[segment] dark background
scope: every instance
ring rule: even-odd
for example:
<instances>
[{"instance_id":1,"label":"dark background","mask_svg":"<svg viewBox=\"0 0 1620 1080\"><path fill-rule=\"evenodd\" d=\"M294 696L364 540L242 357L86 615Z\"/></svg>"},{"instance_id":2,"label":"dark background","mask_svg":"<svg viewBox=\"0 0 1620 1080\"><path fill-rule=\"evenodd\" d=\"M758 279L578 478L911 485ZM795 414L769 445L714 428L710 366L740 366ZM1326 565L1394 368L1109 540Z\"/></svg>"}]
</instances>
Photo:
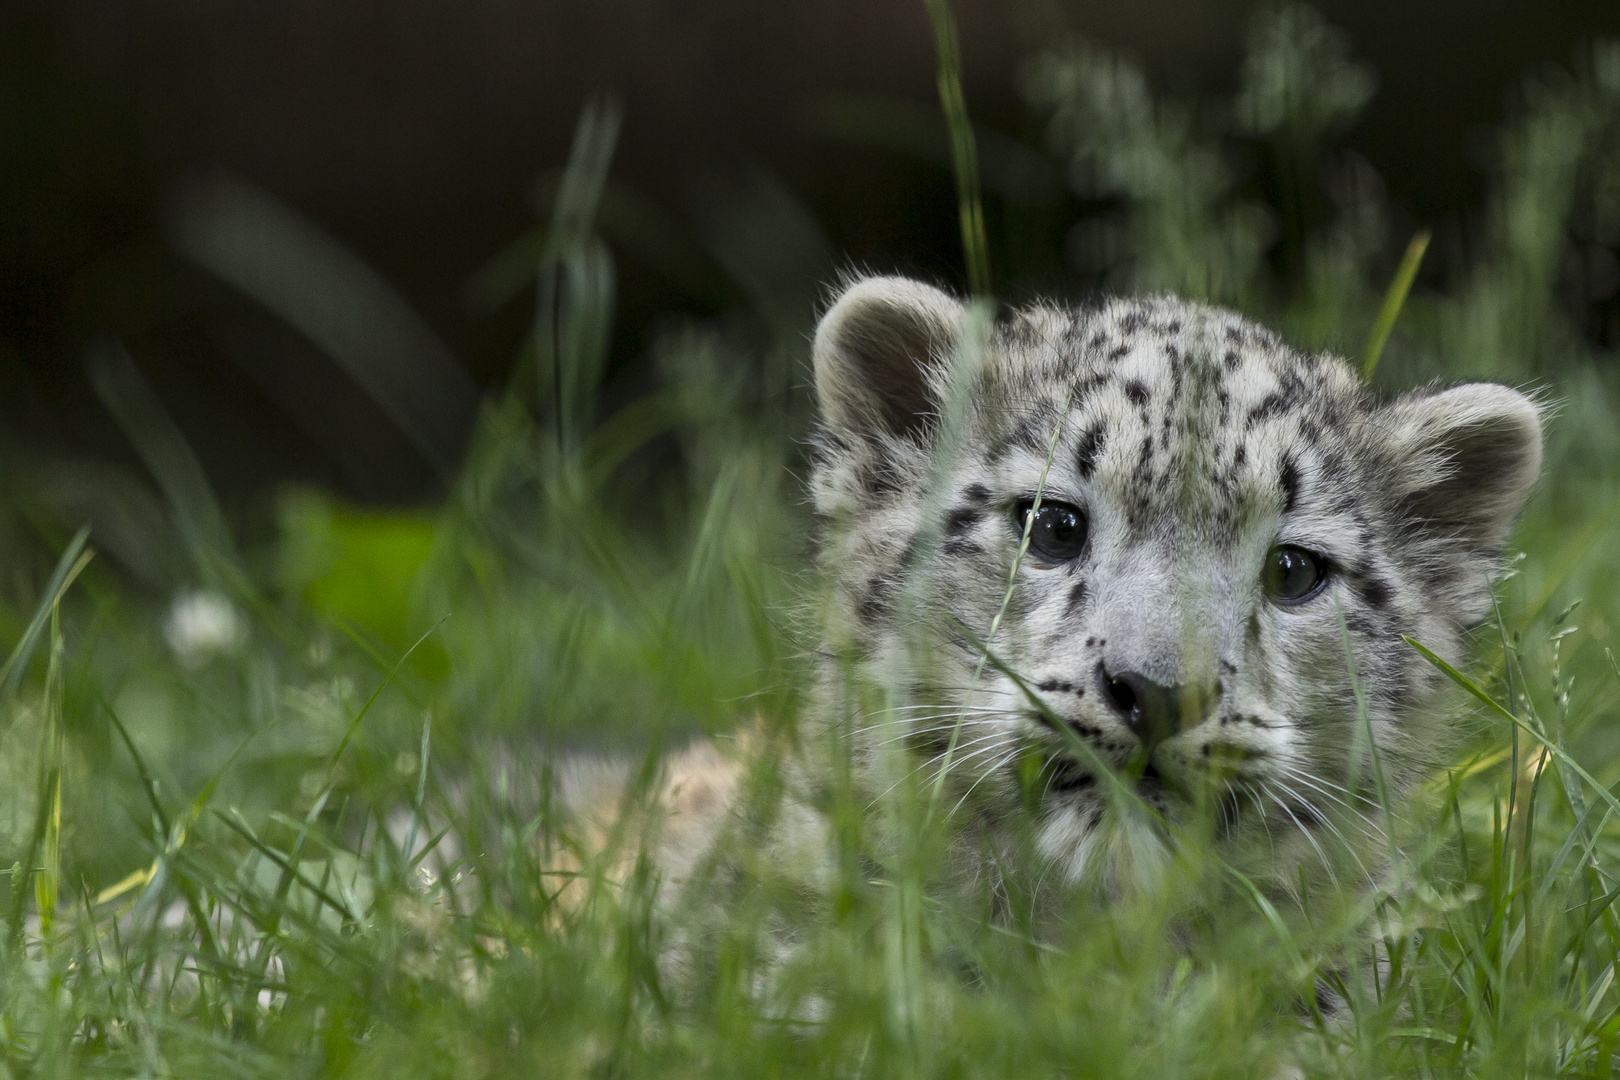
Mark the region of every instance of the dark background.
<instances>
[{"instance_id":1,"label":"dark background","mask_svg":"<svg viewBox=\"0 0 1620 1080\"><path fill-rule=\"evenodd\" d=\"M529 313L521 296L490 312L466 301L466 283L492 256L536 223L534 181L564 163L581 106L594 89L611 88L625 107L614 178L681 218L716 168L764 165L806 205L843 261L961 281L952 184L945 170L887 150L817 137L804 108L828 90L887 95L934 106L933 45L921 0L512 2L156 0L12 0L0 8L0 453L134 459L85 378L86 345L110 335L125 341L230 505L250 502L283 480L320 484L362 501L409 505L434 499L441 483L368 398L293 332L172 252L162 239L165 201L184 178L219 169L261 187L327 230L394 284L484 387L501 386L517 356ZM1382 174L1405 224L1435 226L1439 246L1465 244L1493 141L1524 77L1571 61L1581 41L1620 33L1620 4L1335 0L1318 6L1380 78L1378 95L1346 142ZM982 125L1038 146L1041 131L1017 97L1018 61L1066 27L1137 57L1160 88L1193 100L1232 89L1253 4L1228 0L1042 4L957 0L970 110ZM676 313L713 314L736 300L640 263L621 253L615 368L633 371L649 334ZM325 427L291 416L234 353L252 338L325 404ZM1054 229L1051 260L1061 261L1061 233ZM1425 271L1444 275L1444 251Z\"/></svg>"}]
</instances>

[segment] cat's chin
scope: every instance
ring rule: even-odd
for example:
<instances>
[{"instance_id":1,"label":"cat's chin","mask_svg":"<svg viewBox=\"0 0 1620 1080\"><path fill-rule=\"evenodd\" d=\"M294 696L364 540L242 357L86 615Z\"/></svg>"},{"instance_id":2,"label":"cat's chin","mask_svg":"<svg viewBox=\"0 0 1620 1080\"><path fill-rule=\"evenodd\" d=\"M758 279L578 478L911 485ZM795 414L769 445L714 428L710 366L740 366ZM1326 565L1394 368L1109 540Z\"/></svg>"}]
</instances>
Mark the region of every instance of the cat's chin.
<instances>
[{"instance_id":1,"label":"cat's chin","mask_svg":"<svg viewBox=\"0 0 1620 1080\"><path fill-rule=\"evenodd\" d=\"M1277 859L1258 819L1230 804L1239 798L1228 789L1224 800L1205 800L1190 796L1184 785L1162 775L1146 772L1134 782L1142 807L1109 806L1101 799L1066 800L1050 809L1036 831L1034 846L1055 877L1084 890L1099 890L1110 896L1154 895L1166 888L1182 847L1216 856L1220 863L1242 869L1246 876L1268 877L1267 868Z\"/></svg>"},{"instance_id":2,"label":"cat's chin","mask_svg":"<svg viewBox=\"0 0 1620 1080\"><path fill-rule=\"evenodd\" d=\"M1099 888L1110 894L1129 894L1155 891L1162 887L1173 857L1164 829L1136 811L1123 813L1093 804L1062 807L1050 814L1036 836L1036 850L1070 886Z\"/></svg>"}]
</instances>

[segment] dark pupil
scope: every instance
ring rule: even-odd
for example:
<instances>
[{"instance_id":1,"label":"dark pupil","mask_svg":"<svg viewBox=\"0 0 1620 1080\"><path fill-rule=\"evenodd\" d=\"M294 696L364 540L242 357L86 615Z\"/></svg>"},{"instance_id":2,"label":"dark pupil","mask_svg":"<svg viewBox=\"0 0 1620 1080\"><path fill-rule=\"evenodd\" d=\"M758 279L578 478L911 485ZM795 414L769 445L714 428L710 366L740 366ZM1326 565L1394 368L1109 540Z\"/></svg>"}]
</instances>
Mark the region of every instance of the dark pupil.
<instances>
[{"instance_id":1,"label":"dark pupil","mask_svg":"<svg viewBox=\"0 0 1620 1080\"><path fill-rule=\"evenodd\" d=\"M1035 512L1030 534L1030 546L1044 557L1053 560L1067 560L1079 555L1085 543L1085 530L1083 518L1075 508L1059 504L1044 504Z\"/></svg>"},{"instance_id":2,"label":"dark pupil","mask_svg":"<svg viewBox=\"0 0 1620 1080\"><path fill-rule=\"evenodd\" d=\"M1289 547L1279 547L1272 552L1270 591L1274 597L1286 600L1303 598L1314 589L1320 578L1320 570L1316 559L1301 549Z\"/></svg>"}]
</instances>

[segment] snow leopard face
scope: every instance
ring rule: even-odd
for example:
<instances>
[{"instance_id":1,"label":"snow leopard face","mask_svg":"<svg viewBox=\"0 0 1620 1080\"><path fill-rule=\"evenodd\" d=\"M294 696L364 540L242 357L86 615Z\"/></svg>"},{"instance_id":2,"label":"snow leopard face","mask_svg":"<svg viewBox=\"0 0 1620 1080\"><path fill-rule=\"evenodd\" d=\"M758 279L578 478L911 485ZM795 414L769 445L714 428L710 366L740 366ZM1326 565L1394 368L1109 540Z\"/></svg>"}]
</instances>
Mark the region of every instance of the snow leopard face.
<instances>
[{"instance_id":1,"label":"snow leopard face","mask_svg":"<svg viewBox=\"0 0 1620 1080\"><path fill-rule=\"evenodd\" d=\"M1540 415L1524 394L1493 384L1470 384L1377 401L1342 360L1300 352L1239 315L1166 297L1110 301L1087 310L1034 306L981 325L957 299L911 280L872 277L849 286L820 323L813 352L822 420L812 494L825 527L821 552L843 621L828 635L825 708L851 717L868 759L898 741L946 773L950 802L991 822L1024 821L1040 851L1070 879L1139 877L1163 857L1178 822L1210 821L1218 842L1262 841L1276 854L1331 865L1381 828L1378 790L1396 794L1432 761L1445 725L1431 702L1441 676L1402 639L1407 635L1459 663L1469 630L1489 613L1491 583L1509 528L1540 471ZM888 695L850 700L850 663Z\"/></svg>"}]
</instances>

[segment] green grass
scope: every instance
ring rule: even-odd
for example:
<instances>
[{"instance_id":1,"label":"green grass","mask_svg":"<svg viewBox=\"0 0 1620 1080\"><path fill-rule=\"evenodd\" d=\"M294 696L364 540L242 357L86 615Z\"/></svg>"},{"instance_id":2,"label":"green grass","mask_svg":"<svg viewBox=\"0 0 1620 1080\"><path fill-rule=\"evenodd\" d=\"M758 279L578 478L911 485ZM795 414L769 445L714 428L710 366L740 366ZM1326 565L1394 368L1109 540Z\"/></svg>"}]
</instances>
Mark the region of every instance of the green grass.
<instances>
[{"instance_id":1,"label":"green grass","mask_svg":"<svg viewBox=\"0 0 1620 1080\"><path fill-rule=\"evenodd\" d=\"M1620 781L1620 372L1577 333L1559 278L1569 244L1620 235L1620 52L1595 52L1579 77L1536 85L1503 135L1496 183L1468 263L1388 308L1401 247L1373 185L1356 184L1333 149L1371 87L1337 35L1295 8L1258 27L1240 95L1200 110L1158 97L1129 65L1089 47L1059 48L1028 66L1029 101L1090 212L1072 235L1076 288L1173 289L1235 305L1372 369L1383 392L1441 377L1487 376L1542 389L1557 405L1544 480L1515 535L1516 565L1450 708L1467 745L1401 812L1390 868L1369 887L1314 895L1303 911L1278 906L1191 852L1160 893L1109 906L1078 897L1055 939L986 919L984 898L942 888L925 791L836 804L839 880L807 897L770 866L716 895L724 917L654 919L648 867L617 881L555 810L553 768L562 752L618 753L645 779L658 751L762 716L781 733L794 729L816 594L805 564L803 322L795 296L760 292L820 263L796 208L764 181L738 195L733 235L704 237L754 309L667 331L653 349L659 387L610 411L599 407L614 286L612 250L595 230L600 199L639 206L606 183L618 114L593 103L528 262L491 264L501 295L538 288L536 327L508 392L487 404L451 497L431 514L362 511L310 490L281 495L273 540L242 546L162 404L119 352L98 355L96 383L150 471L140 485L73 472L74 483L124 492L130 529L85 541L38 486L70 467L30 461L0 506L6 566L0 628L17 649L0 674L0 837L9 852L0 922L0 1065L9 1075L388 1076L624 1075L1253 1077L1279 1074L1280 1062L1330 1076L1610 1076L1620 1033L1620 806L1609 786ZM984 215L998 283L1022 280L1019 207L990 190ZM1352 1016L1325 1023L1308 1005L1321 977L1341 981ZM800 929L800 947L783 963L762 955L766 927L785 917ZM697 943L695 970L672 982L655 960L679 934ZM170 571L134 572L152 550L178 552ZM577 875L551 871L568 850L584 857ZM875 821L907 841L880 851Z\"/></svg>"}]
</instances>

